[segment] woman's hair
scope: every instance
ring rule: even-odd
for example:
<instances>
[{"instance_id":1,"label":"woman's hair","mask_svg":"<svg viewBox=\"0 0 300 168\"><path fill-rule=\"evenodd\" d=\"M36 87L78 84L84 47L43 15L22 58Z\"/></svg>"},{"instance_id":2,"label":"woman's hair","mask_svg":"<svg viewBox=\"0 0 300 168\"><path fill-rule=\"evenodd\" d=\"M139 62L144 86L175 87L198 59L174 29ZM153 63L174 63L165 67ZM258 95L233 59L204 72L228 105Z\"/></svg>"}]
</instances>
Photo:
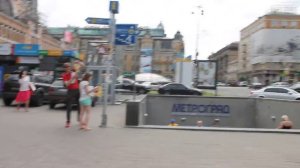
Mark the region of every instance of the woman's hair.
<instances>
[{"instance_id":1,"label":"woman's hair","mask_svg":"<svg viewBox=\"0 0 300 168\"><path fill-rule=\"evenodd\" d=\"M88 81L91 76L92 76L91 73L85 73L82 79L82 81Z\"/></svg>"},{"instance_id":2,"label":"woman's hair","mask_svg":"<svg viewBox=\"0 0 300 168\"><path fill-rule=\"evenodd\" d=\"M281 118L285 121L289 120L289 117L286 115L282 115Z\"/></svg>"},{"instance_id":3,"label":"woman's hair","mask_svg":"<svg viewBox=\"0 0 300 168\"><path fill-rule=\"evenodd\" d=\"M23 70L21 71L20 71L19 75L19 79L21 79L24 72L24 70Z\"/></svg>"}]
</instances>

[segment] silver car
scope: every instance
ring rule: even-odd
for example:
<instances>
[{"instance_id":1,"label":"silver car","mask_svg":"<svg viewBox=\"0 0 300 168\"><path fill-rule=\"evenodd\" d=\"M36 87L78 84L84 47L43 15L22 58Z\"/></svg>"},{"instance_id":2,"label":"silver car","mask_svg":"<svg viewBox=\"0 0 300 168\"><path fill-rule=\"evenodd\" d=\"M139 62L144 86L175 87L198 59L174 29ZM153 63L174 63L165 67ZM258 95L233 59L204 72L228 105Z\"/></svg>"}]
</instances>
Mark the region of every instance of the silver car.
<instances>
[{"instance_id":1,"label":"silver car","mask_svg":"<svg viewBox=\"0 0 300 168\"><path fill-rule=\"evenodd\" d=\"M250 97L258 98L262 98L279 99L296 100L300 100L300 93L299 93L292 89L284 87L281 87L269 86L258 90L252 91L251 90Z\"/></svg>"}]
</instances>

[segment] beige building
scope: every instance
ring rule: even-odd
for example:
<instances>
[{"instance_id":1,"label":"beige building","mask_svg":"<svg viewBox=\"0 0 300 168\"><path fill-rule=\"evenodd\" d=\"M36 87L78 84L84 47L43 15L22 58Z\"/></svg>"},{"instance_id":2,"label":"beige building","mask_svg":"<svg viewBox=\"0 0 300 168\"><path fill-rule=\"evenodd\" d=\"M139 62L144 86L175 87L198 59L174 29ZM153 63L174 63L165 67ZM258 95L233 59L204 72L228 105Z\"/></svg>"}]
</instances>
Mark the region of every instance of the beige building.
<instances>
[{"instance_id":1,"label":"beige building","mask_svg":"<svg viewBox=\"0 0 300 168\"><path fill-rule=\"evenodd\" d=\"M238 74L239 78L245 78L252 82L259 82L265 84L278 81L288 81L293 82L298 81L300 70L300 15L289 13L285 13L273 12L260 17L255 21L243 29L241 31L238 59Z\"/></svg>"},{"instance_id":2,"label":"beige building","mask_svg":"<svg viewBox=\"0 0 300 168\"><path fill-rule=\"evenodd\" d=\"M147 61L149 61L150 72L160 74L167 77L174 78L175 72L175 63L176 57L184 54L184 46L183 37L178 31L173 38L167 38L162 24L159 24L157 28L140 28L139 30L140 32L137 39L137 43L132 45L124 46L115 46L115 64L120 74L124 72L133 72L137 73L141 72L141 62L143 62L143 56L146 52L151 58ZM65 27L66 28L53 28L55 27L47 29L50 34L58 39L63 39L65 30L66 31L72 32L73 42L67 45L72 48L76 49L82 54L86 55L86 61L87 65L103 65L103 61L100 60L106 55L101 54L101 44L107 44L109 37L109 30L106 28L89 27L85 28Z\"/></svg>"},{"instance_id":3,"label":"beige building","mask_svg":"<svg viewBox=\"0 0 300 168\"><path fill-rule=\"evenodd\" d=\"M47 32L45 28L39 22L37 10L37 0L0 0L0 43L8 43L15 44L19 43L36 44L40 44L41 49L60 49L60 41L50 36Z\"/></svg>"},{"instance_id":4,"label":"beige building","mask_svg":"<svg viewBox=\"0 0 300 168\"><path fill-rule=\"evenodd\" d=\"M238 50L239 44L238 42L234 42L221 49L215 53L209 56L208 60L216 60L218 69L217 71L218 81L228 83L235 83L238 81L239 81L237 73L238 73Z\"/></svg>"}]
</instances>

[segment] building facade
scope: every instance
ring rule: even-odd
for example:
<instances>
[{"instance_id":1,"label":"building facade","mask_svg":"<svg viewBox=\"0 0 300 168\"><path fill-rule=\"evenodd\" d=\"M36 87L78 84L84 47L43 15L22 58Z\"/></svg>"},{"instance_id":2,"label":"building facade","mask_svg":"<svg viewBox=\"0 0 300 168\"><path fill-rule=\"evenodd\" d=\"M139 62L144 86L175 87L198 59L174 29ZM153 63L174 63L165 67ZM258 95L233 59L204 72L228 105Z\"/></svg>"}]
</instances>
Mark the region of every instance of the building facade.
<instances>
[{"instance_id":1,"label":"building facade","mask_svg":"<svg viewBox=\"0 0 300 168\"><path fill-rule=\"evenodd\" d=\"M216 60L218 69L217 70L218 81L226 83L235 83L242 79L238 79L238 52L239 44L238 42L234 42L221 49L215 53L209 56L208 60Z\"/></svg>"},{"instance_id":2,"label":"building facade","mask_svg":"<svg viewBox=\"0 0 300 168\"><path fill-rule=\"evenodd\" d=\"M288 81L293 82L298 81L300 69L300 15L289 13L285 13L273 12L260 17L255 21L243 29L241 31L240 41L239 45L238 64L239 78L245 78L251 82L259 82L265 84L267 84L278 81Z\"/></svg>"},{"instance_id":3,"label":"building facade","mask_svg":"<svg viewBox=\"0 0 300 168\"><path fill-rule=\"evenodd\" d=\"M40 44L41 49L60 49L60 41L52 37L47 33L46 28L39 23L39 19L37 9L37 0L0 0L0 43L8 43L15 44L19 43L34 44Z\"/></svg>"},{"instance_id":4,"label":"building facade","mask_svg":"<svg viewBox=\"0 0 300 168\"><path fill-rule=\"evenodd\" d=\"M115 46L115 52L114 61L115 65L118 69L119 74L126 72L133 72L137 73L144 72L150 72L159 74L170 78L174 78L175 70L175 66L174 68L176 58L179 52L184 52L184 44L183 37L178 31L174 36L174 38L167 38L162 24L161 23L155 28L139 28L139 33L135 44L123 46ZM109 54L109 51L108 42L110 30L107 28L99 28L95 27L79 28L72 27L58 28L53 27L48 29L50 34L63 42L63 46L69 49L76 49L83 55L85 55L85 60L87 65L104 65L103 59ZM71 32L72 34L72 42L68 43L64 42L66 31ZM146 63L145 67L143 70L143 63ZM108 51L102 51L104 45L104 50L108 50Z\"/></svg>"}]
</instances>

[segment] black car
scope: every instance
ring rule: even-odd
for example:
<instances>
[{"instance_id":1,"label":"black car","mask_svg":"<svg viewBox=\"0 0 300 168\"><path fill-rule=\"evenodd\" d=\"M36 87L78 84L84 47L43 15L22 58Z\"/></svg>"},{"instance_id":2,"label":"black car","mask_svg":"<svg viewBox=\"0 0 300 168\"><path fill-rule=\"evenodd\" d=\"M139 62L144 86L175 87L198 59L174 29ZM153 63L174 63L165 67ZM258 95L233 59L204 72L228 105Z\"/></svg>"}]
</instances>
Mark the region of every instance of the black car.
<instances>
[{"instance_id":1,"label":"black car","mask_svg":"<svg viewBox=\"0 0 300 168\"><path fill-rule=\"evenodd\" d=\"M49 104L49 108L51 109L55 108L55 105L58 104L66 104L67 100L67 88L64 86L63 81L60 77L59 79L54 80L54 81L50 87L48 93ZM92 107L94 107L96 102L97 102L98 98L99 97L94 96L92 100Z\"/></svg>"},{"instance_id":2,"label":"black car","mask_svg":"<svg viewBox=\"0 0 300 168\"><path fill-rule=\"evenodd\" d=\"M161 94L178 95L203 95L203 91L199 89L189 88L182 84L178 83L171 83L164 85L158 89L158 93Z\"/></svg>"},{"instance_id":3,"label":"black car","mask_svg":"<svg viewBox=\"0 0 300 168\"><path fill-rule=\"evenodd\" d=\"M124 78L121 80L117 81L116 86L115 84L115 89L121 89L128 90L133 92L134 91L140 94L145 94L149 92L151 90L150 85L150 84L139 83L131 79Z\"/></svg>"},{"instance_id":4,"label":"black car","mask_svg":"<svg viewBox=\"0 0 300 168\"><path fill-rule=\"evenodd\" d=\"M34 106L39 106L43 105L43 103L48 101L48 89L50 88L53 78L52 76L48 75L35 75L29 74L31 80L30 81L34 83L36 87L36 89L33 93L31 97L30 104ZM8 79L4 81L4 85L2 95L4 104L7 106L12 105L10 104L14 101L19 90L20 85L18 81L19 79L19 72L9 74Z\"/></svg>"}]
</instances>

